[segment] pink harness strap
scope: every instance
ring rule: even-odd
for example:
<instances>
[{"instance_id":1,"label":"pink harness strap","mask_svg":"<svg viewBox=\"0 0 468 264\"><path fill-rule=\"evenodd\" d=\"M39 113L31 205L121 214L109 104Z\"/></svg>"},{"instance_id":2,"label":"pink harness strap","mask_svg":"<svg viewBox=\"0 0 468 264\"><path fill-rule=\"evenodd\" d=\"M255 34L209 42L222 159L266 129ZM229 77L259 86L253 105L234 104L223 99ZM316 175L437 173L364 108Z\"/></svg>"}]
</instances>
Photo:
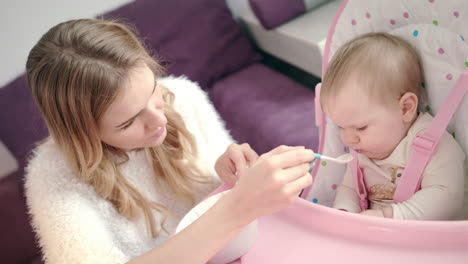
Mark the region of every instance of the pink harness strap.
<instances>
[{"instance_id":1,"label":"pink harness strap","mask_svg":"<svg viewBox=\"0 0 468 264\"><path fill-rule=\"evenodd\" d=\"M355 184L357 193L359 197L360 205L360 207L362 211L368 209L367 188L365 182L364 175L362 169L359 165L359 161L357 152L353 149L352 148L351 152L353 159L350 164L353 176L355 180Z\"/></svg>"},{"instance_id":2,"label":"pink harness strap","mask_svg":"<svg viewBox=\"0 0 468 264\"><path fill-rule=\"evenodd\" d=\"M437 113L428 129L418 134L413 141L412 147L412 151L409 162L404 171L395 193L394 200L397 204L407 200L416 192L420 189L423 171L430 160L433 153L448 125L448 124L468 89L468 72L464 72L460 76L451 92Z\"/></svg>"},{"instance_id":3,"label":"pink harness strap","mask_svg":"<svg viewBox=\"0 0 468 264\"><path fill-rule=\"evenodd\" d=\"M394 200L397 204L407 200L416 192L420 189L423 172L431 157L450 120L465 94L468 89L468 72L463 72L458 79L456 84L437 113L429 128L423 132L416 135L412 145L412 152L410 158L395 192ZM361 210L367 209L367 193L363 173L359 165L357 154L353 149L352 152L354 159L351 165L353 176L355 178L356 190L360 199Z\"/></svg>"}]
</instances>

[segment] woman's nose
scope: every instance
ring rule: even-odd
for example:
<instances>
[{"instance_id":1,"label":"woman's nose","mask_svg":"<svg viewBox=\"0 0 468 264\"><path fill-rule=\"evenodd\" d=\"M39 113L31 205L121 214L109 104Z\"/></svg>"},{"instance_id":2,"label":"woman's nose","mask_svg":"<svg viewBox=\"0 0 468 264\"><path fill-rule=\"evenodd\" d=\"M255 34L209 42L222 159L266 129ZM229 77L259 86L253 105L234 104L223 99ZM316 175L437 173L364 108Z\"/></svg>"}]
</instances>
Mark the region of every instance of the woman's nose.
<instances>
[{"instance_id":1,"label":"woman's nose","mask_svg":"<svg viewBox=\"0 0 468 264\"><path fill-rule=\"evenodd\" d=\"M167 118L166 118L163 110L158 108L153 108L152 110L148 112L146 123L146 126L148 130L153 130L159 128L157 127L165 126L167 122Z\"/></svg>"}]
</instances>

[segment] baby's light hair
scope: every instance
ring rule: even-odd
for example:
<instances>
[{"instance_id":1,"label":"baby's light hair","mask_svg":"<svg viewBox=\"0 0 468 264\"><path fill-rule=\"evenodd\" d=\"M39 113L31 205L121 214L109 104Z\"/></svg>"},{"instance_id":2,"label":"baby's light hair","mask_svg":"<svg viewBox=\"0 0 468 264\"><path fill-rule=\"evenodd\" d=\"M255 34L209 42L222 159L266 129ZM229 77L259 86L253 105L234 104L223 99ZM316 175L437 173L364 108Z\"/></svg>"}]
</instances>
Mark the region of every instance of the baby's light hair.
<instances>
[{"instance_id":1,"label":"baby's light hair","mask_svg":"<svg viewBox=\"0 0 468 264\"><path fill-rule=\"evenodd\" d=\"M339 48L333 57L327 69L323 79L320 98L322 109L329 99L335 97L340 91L344 85L343 84L352 78L362 84L362 92L377 100L386 104L395 100L399 100L404 93L411 92L419 97L421 92L420 87L422 83L423 75L418 53L409 43L399 37L385 33L369 33L351 40Z\"/></svg>"}]
</instances>

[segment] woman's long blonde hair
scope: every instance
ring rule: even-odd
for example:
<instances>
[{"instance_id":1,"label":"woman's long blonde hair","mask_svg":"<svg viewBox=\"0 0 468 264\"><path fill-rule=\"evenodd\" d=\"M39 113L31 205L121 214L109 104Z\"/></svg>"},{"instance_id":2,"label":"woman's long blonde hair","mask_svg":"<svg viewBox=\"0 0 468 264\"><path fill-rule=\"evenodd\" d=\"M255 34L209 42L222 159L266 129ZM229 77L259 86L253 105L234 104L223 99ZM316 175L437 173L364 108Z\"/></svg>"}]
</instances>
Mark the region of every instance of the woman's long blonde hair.
<instances>
[{"instance_id":1,"label":"woman's long blonde hair","mask_svg":"<svg viewBox=\"0 0 468 264\"><path fill-rule=\"evenodd\" d=\"M48 127L50 135L64 154L66 158L82 181L92 186L100 197L111 202L118 213L130 219L135 219L143 213L148 229L153 237L157 237L160 231L164 229L164 223L170 212L164 206L146 198L122 176L115 161L118 156L125 162L128 158L124 151L105 144L100 140L98 122L121 90L131 70L144 63L152 70L156 78L162 75L163 69L149 54L136 35L131 27L118 22L95 19L80 19L62 23L50 29L31 50L26 64L28 84ZM182 118L172 107L173 94L164 87L165 113L168 120L166 138L162 145L145 150L157 181L164 180L174 193L183 200L194 202L196 183L206 183L194 161L197 154L195 140L186 128ZM162 222L156 223L152 210L164 216Z\"/></svg>"}]
</instances>

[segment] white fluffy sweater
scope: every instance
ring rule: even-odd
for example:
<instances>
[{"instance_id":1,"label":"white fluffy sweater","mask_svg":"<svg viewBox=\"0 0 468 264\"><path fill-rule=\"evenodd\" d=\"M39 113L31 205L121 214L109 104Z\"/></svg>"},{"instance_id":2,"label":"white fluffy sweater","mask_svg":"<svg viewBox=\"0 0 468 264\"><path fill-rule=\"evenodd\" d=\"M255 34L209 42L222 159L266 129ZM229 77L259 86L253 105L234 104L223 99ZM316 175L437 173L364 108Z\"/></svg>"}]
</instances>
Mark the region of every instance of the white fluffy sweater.
<instances>
[{"instance_id":1,"label":"white fluffy sweater","mask_svg":"<svg viewBox=\"0 0 468 264\"><path fill-rule=\"evenodd\" d=\"M38 236L40 246L47 264L66 264L123 263L152 249L168 239L169 234L162 232L158 239L153 239L148 233L143 217L135 221L130 221L118 214L109 202L100 198L90 186L80 181L74 174L55 144L50 140L36 149L28 166L25 184L28 208L32 219L32 225ZM183 117L189 130L196 137L199 153L199 163L205 170L208 177L215 177L214 164L217 159L233 141L206 95L196 84L185 79L168 77L159 81L175 94L175 108ZM166 226L171 233L180 220L190 209L190 205L180 202L173 196L165 192L166 188L165 184L156 185L152 170L146 160L143 151L133 151L129 153L130 160L120 167L122 174L149 198L164 205L179 217L172 217L167 220ZM211 185L205 187L205 191L201 193L199 199L215 187ZM155 214L156 219L160 219L160 215Z\"/></svg>"}]
</instances>

